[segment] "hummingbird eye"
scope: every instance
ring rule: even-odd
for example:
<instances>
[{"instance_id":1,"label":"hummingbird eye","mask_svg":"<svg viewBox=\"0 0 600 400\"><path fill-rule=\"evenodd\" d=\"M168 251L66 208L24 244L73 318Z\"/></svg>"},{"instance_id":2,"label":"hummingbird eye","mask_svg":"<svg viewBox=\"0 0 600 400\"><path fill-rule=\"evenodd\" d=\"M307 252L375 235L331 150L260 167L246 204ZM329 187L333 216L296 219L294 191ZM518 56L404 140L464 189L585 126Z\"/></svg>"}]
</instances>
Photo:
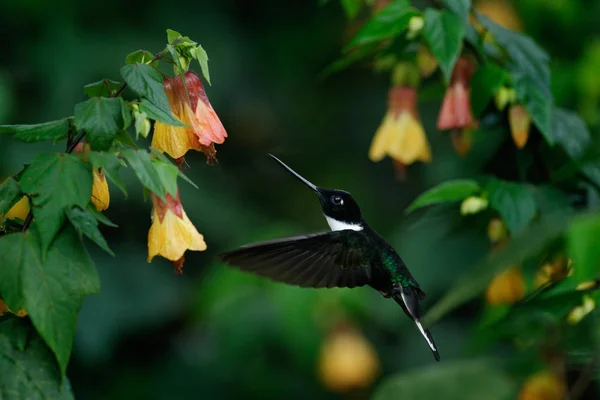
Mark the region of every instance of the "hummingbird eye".
<instances>
[{"instance_id":1,"label":"hummingbird eye","mask_svg":"<svg viewBox=\"0 0 600 400\"><path fill-rule=\"evenodd\" d=\"M331 200L334 205L343 205L343 200L340 196L336 195L335 195L331 197Z\"/></svg>"}]
</instances>

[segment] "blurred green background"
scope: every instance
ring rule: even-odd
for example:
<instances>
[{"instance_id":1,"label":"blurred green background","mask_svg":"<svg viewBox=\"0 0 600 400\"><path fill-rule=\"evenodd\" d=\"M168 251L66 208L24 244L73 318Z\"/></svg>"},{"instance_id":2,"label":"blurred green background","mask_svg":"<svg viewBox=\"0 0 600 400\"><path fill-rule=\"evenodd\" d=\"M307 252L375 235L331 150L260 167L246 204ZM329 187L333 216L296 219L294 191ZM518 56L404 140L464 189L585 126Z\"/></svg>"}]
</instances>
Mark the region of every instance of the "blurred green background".
<instances>
[{"instance_id":1,"label":"blurred green background","mask_svg":"<svg viewBox=\"0 0 600 400\"><path fill-rule=\"evenodd\" d=\"M113 258L89 245L101 277L103 294L87 298L81 313L68 375L78 399L245 398L339 398L323 380L318 357L337 357L322 347L341 324L357 330L356 347L372 344L380 364L380 378L434 363L423 338L394 302L386 300L370 288L315 290L284 286L230 269L216 261L216 254L252 241L327 229L315 196L265 155L271 151L316 184L352 191L369 223L393 244L428 295L423 307L430 307L458 277L474 267L489 250L484 225L464 222L454 207L439 207L405 217L404 209L421 191L449 178L474 176L484 170L498 143L460 158L455 154L448 136L434 130L440 100L422 100L419 110L432 146L433 163L410 166L406 182L396 181L390 160L373 165L365 156L373 134L385 113L389 77L373 75L369 68L357 68L322 79L319 73L336 58L348 35L349 24L337 2L299 1L205 1L107 0L100 2L21 0L0 1L0 36L4 38L0 61L0 124L36 123L72 115L74 103L84 100L83 85L105 78L120 80L119 71L127 54L141 47L155 53L164 47L166 28L174 29L200 42L209 53L213 86L206 90L230 137L218 150L219 164L207 166L199 152L185 157L192 168L185 172L200 186L199 190L180 182L183 207L209 245L205 253L187 253L184 274L176 277L170 264L162 258L146 264L146 241L150 220L151 202L143 203L142 188L127 170L128 197L111 187L111 203L106 215L120 226L102 230L117 256ZM530 34L552 55L553 89L557 104L580 111L595 133L599 128L600 71L600 0L523 0L516 2L488 1L489 14ZM470 357L468 340L483 303L475 301L457 310L432 327L443 361ZM0 178L14 174L40 150L51 150L49 144L30 146L0 136ZM345 397L366 398L378 381ZM357 359L352 372L360 377L363 364Z\"/></svg>"}]
</instances>

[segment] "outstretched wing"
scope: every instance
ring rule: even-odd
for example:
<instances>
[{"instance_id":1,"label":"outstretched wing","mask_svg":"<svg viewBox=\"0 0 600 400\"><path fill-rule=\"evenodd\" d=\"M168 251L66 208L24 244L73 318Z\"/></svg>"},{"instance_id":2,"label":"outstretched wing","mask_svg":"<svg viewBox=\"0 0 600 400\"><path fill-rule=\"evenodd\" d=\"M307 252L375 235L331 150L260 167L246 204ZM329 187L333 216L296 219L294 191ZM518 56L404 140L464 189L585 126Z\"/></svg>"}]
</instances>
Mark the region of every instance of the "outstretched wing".
<instances>
[{"instance_id":1,"label":"outstretched wing","mask_svg":"<svg viewBox=\"0 0 600 400\"><path fill-rule=\"evenodd\" d=\"M246 245L238 249L219 255L225 262L244 271L249 271L261 276L280 282L306 287L318 288L345 287L351 288L368 284L371 278L371 259L373 253L369 238L360 232L348 230L337 231L286 238Z\"/></svg>"}]
</instances>

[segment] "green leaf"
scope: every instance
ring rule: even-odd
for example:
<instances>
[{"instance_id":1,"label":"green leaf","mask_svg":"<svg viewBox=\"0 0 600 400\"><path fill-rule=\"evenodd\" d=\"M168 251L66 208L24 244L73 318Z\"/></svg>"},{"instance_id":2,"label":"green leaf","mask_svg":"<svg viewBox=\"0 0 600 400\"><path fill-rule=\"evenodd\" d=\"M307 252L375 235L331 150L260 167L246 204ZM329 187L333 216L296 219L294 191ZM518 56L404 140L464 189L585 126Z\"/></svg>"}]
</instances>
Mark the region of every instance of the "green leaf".
<instances>
[{"instance_id":1,"label":"green leaf","mask_svg":"<svg viewBox=\"0 0 600 400\"><path fill-rule=\"evenodd\" d=\"M211 85L210 74L208 63L209 58L207 53L201 45L198 45L194 50L193 54L195 59L197 60L201 68L202 73L204 78L205 78L209 85Z\"/></svg>"},{"instance_id":2,"label":"green leaf","mask_svg":"<svg viewBox=\"0 0 600 400\"><path fill-rule=\"evenodd\" d=\"M161 161L157 159L152 160L153 165L160 178L162 185L171 196L176 197L177 195L177 180L179 169L174 165L170 163L166 163Z\"/></svg>"},{"instance_id":3,"label":"green leaf","mask_svg":"<svg viewBox=\"0 0 600 400\"><path fill-rule=\"evenodd\" d=\"M452 287L426 314L424 320L424 325L430 326L446 314L462 304L474 298L484 291L494 276L512 265L519 264L529 257L539 252L549 243L558 238L566 231L568 224L568 218L562 214L554 214L540 219L513 236L508 244L500 250L491 254L488 258L468 274L459 279Z\"/></svg>"},{"instance_id":4,"label":"green leaf","mask_svg":"<svg viewBox=\"0 0 600 400\"><path fill-rule=\"evenodd\" d=\"M86 155L94 167L102 170L111 182L115 184L126 196L127 194L126 187L120 176L119 171L122 165L121 161L119 159L115 154L107 152L91 152Z\"/></svg>"},{"instance_id":5,"label":"green leaf","mask_svg":"<svg viewBox=\"0 0 600 400\"><path fill-rule=\"evenodd\" d=\"M527 185L494 179L487 184L486 189L489 195L490 206L498 212L507 226L509 230L513 235L521 230L528 225L535 215L537 207L533 193Z\"/></svg>"},{"instance_id":6,"label":"green leaf","mask_svg":"<svg viewBox=\"0 0 600 400\"><path fill-rule=\"evenodd\" d=\"M344 53L354 47L392 38L399 35L407 29L410 19L418 14L417 10L411 7L408 0L393 0L384 8L372 17L372 19L359 31L344 49Z\"/></svg>"},{"instance_id":7,"label":"green leaf","mask_svg":"<svg viewBox=\"0 0 600 400\"><path fill-rule=\"evenodd\" d=\"M439 11L429 7L425 12L425 24L423 32L432 53L438 60L445 79L449 82L457 59L460 54L465 33L464 23L454 14L445 10Z\"/></svg>"},{"instance_id":8,"label":"green leaf","mask_svg":"<svg viewBox=\"0 0 600 400\"><path fill-rule=\"evenodd\" d=\"M38 335L34 333L29 322L25 319L13 318L0 322L0 399L54 400L69 400L74 399L69 382L62 377L51 352Z\"/></svg>"},{"instance_id":9,"label":"green leaf","mask_svg":"<svg viewBox=\"0 0 600 400\"><path fill-rule=\"evenodd\" d=\"M0 125L0 134L14 134L14 139L30 143L47 140L59 141L64 139L67 137L69 129L69 124L68 119L64 118L64 119L39 124L31 125Z\"/></svg>"},{"instance_id":10,"label":"green leaf","mask_svg":"<svg viewBox=\"0 0 600 400\"><path fill-rule=\"evenodd\" d=\"M162 153L156 149L151 147L152 154L159 160L165 163L176 167L178 172L178 176L187 182L192 186L197 189L199 189L199 187L177 167L173 164L173 162Z\"/></svg>"},{"instance_id":11,"label":"green leaf","mask_svg":"<svg viewBox=\"0 0 600 400\"><path fill-rule=\"evenodd\" d=\"M349 19L354 19L358 14L362 6L363 1L361 0L341 0L341 3L344 10L346 14Z\"/></svg>"},{"instance_id":12,"label":"green leaf","mask_svg":"<svg viewBox=\"0 0 600 400\"><path fill-rule=\"evenodd\" d=\"M566 194L554 186L550 185L545 185L543 186L536 187L533 193L539 211L543 214L551 214L560 213L567 214L572 212L573 208Z\"/></svg>"},{"instance_id":13,"label":"green leaf","mask_svg":"<svg viewBox=\"0 0 600 400\"><path fill-rule=\"evenodd\" d=\"M109 97L119 89L123 84L122 82L115 81L108 79L104 79L87 85L83 88L85 94L90 98L97 97Z\"/></svg>"},{"instance_id":14,"label":"green leaf","mask_svg":"<svg viewBox=\"0 0 600 400\"><path fill-rule=\"evenodd\" d=\"M343 55L337 60L332 63L325 68L320 75L322 80L328 76L347 68L352 65L366 58L375 52L375 50L380 50L380 47L378 43L372 43L367 45L362 46L349 53Z\"/></svg>"},{"instance_id":15,"label":"green leaf","mask_svg":"<svg viewBox=\"0 0 600 400\"><path fill-rule=\"evenodd\" d=\"M400 398L415 400L425 400L441 398L445 400L505 400L516 396L516 386L512 379L499 367L497 362L478 360L467 360L442 363L412 371L397 374L389 378L380 385L373 396L373 400L395 400Z\"/></svg>"},{"instance_id":16,"label":"green leaf","mask_svg":"<svg viewBox=\"0 0 600 400\"><path fill-rule=\"evenodd\" d=\"M0 296L9 308L13 310L24 308L25 302L21 286L21 273L23 265L37 263L37 250L30 248L27 244L27 240L28 234L15 233L0 236L0 265L9 267L0 268Z\"/></svg>"},{"instance_id":17,"label":"green leaf","mask_svg":"<svg viewBox=\"0 0 600 400\"><path fill-rule=\"evenodd\" d=\"M550 77L550 70L548 65L549 57L545 51L543 50L529 37L502 27L481 14L477 14L477 18L492 35L497 43L502 46L511 59L511 68L533 79L540 87L549 87Z\"/></svg>"},{"instance_id":18,"label":"green leaf","mask_svg":"<svg viewBox=\"0 0 600 400\"><path fill-rule=\"evenodd\" d=\"M88 211L96 220L104 225L116 228L119 226L115 224L105 216L102 212L98 211L94 205L90 203L87 208Z\"/></svg>"},{"instance_id":19,"label":"green leaf","mask_svg":"<svg viewBox=\"0 0 600 400\"><path fill-rule=\"evenodd\" d=\"M471 86L471 98L472 110L475 117L480 116L494 95L502 86L505 82L507 77L507 71L493 64L489 63L482 65L477 69L470 82Z\"/></svg>"},{"instance_id":20,"label":"green leaf","mask_svg":"<svg viewBox=\"0 0 600 400\"><path fill-rule=\"evenodd\" d=\"M20 200L22 196L20 188L18 183L12 178L8 178L7 180L0 185L0 215L5 214Z\"/></svg>"},{"instance_id":21,"label":"green leaf","mask_svg":"<svg viewBox=\"0 0 600 400\"><path fill-rule=\"evenodd\" d=\"M442 0L448 9L463 20L463 22L466 22L470 12L471 6L471 0Z\"/></svg>"},{"instance_id":22,"label":"green leaf","mask_svg":"<svg viewBox=\"0 0 600 400\"><path fill-rule=\"evenodd\" d=\"M126 57L125 62L127 64L134 64L138 63L143 64L147 64L154 58L153 54L145 50L138 50L132 53L131 53ZM156 65L158 61L154 61L151 65Z\"/></svg>"},{"instance_id":23,"label":"green leaf","mask_svg":"<svg viewBox=\"0 0 600 400\"><path fill-rule=\"evenodd\" d=\"M144 150L135 150L130 149L123 151L123 155L144 187L161 198L161 200L165 201L165 189L161 177L156 170L148 152Z\"/></svg>"},{"instance_id":24,"label":"green leaf","mask_svg":"<svg viewBox=\"0 0 600 400\"><path fill-rule=\"evenodd\" d=\"M178 32L174 30L170 29L167 29L166 32L167 32L167 36L168 42L169 44L173 42L177 39L183 36Z\"/></svg>"},{"instance_id":25,"label":"green leaf","mask_svg":"<svg viewBox=\"0 0 600 400\"><path fill-rule=\"evenodd\" d=\"M139 149L139 147L131 137L127 131L123 130L118 132L115 141L119 143L135 149Z\"/></svg>"},{"instance_id":26,"label":"green leaf","mask_svg":"<svg viewBox=\"0 0 600 400\"><path fill-rule=\"evenodd\" d=\"M442 183L435 187L428 190L422 194L406 209L406 213L409 213L417 209L430 205L448 202L453 202L462 200L479 192L481 189L480 185L475 180L459 179Z\"/></svg>"},{"instance_id":27,"label":"green leaf","mask_svg":"<svg viewBox=\"0 0 600 400\"><path fill-rule=\"evenodd\" d=\"M41 153L33 161L21 178L20 182L23 192L30 195L33 206L32 211L40 231L43 253L47 249L54 237L59 231L64 221L64 210L74 205L85 207L90 200L92 184L92 174L91 165L75 155L55 153Z\"/></svg>"},{"instance_id":28,"label":"green leaf","mask_svg":"<svg viewBox=\"0 0 600 400\"><path fill-rule=\"evenodd\" d=\"M581 282L598 279L600 276L600 246L598 246L598 240L600 233L600 216L596 215L584 215L573 220L569 228L567 236L569 254L576 266L572 278L576 282Z\"/></svg>"},{"instance_id":29,"label":"green leaf","mask_svg":"<svg viewBox=\"0 0 600 400\"><path fill-rule=\"evenodd\" d=\"M121 69L121 74L130 87L142 97L147 100L145 107L147 109L142 109L144 102L142 102L141 109L149 115L152 115L147 110L149 104L151 104L155 110L159 110L159 112L154 112L154 115L167 115L157 120L177 126L186 126L172 116L169 103L163 87L163 78L159 71L149 65L137 63L126 65ZM168 122L173 119L176 123Z\"/></svg>"},{"instance_id":30,"label":"green leaf","mask_svg":"<svg viewBox=\"0 0 600 400\"><path fill-rule=\"evenodd\" d=\"M123 98L116 98L94 97L75 106L75 123L78 129L86 131L87 137L93 150L108 150L111 146L118 132L126 129L131 122L131 118Z\"/></svg>"},{"instance_id":31,"label":"green leaf","mask_svg":"<svg viewBox=\"0 0 600 400\"><path fill-rule=\"evenodd\" d=\"M553 100L549 89L540 87L532 78L522 75L517 75L513 74L514 83L516 91L517 97L524 105L531 117L534 123L549 144L554 144L552 128L552 122Z\"/></svg>"},{"instance_id":32,"label":"green leaf","mask_svg":"<svg viewBox=\"0 0 600 400\"><path fill-rule=\"evenodd\" d=\"M113 256L115 255L109 247L104 237L98 228L98 222L94 216L88 211L76 206L68 210L67 211L67 216L71 223L80 235L83 234L105 251Z\"/></svg>"},{"instance_id":33,"label":"green leaf","mask_svg":"<svg viewBox=\"0 0 600 400\"><path fill-rule=\"evenodd\" d=\"M142 99L140 106L140 111L147 114L148 118L168 124L174 126L184 127L188 126L177 119L171 114L164 111L160 109L146 99Z\"/></svg>"}]
</instances>

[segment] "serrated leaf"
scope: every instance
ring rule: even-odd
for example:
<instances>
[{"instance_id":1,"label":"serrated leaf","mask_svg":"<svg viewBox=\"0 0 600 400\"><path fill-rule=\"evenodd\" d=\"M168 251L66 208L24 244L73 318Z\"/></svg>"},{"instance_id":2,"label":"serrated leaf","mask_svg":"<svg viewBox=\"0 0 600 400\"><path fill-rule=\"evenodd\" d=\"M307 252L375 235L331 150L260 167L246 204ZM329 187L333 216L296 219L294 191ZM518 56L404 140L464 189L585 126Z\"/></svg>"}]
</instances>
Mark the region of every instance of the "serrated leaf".
<instances>
[{"instance_id":1,"label":"serrated leaf","mask_svg":"<svg viewBox=\"0 0 600 400\"><path fill-rule=\"evenodd\" d=\"M90 164L84 161L77 156L69 154L51 153L40 153L32 162L23 175L20 180L21 189L31 197L33 215L36 221L40 232L43 254L63 224L65 216L65 209L75 205L85 207L88 203L91 195L92 181L92 168Z\"/></svg>"},{"instance_id":2,"label":"serrated leaf","mask_svg":"<svg viewBox=\"0 0 600 400\"><path fill-rule=\"evenodd\" d=\"M344 49L344 53L354 47L380 41L385 39L389 39L399 35L407 29L410 19L418 14L417 10L412 8L408 0L392 0L389 4L376 14L372 18L354 37Z\"/></svg>"},{"instance_id":3,"label":"serrated leaf","mask_svg":"<svg viewBox=\"0 0 600 400\"><path fill-rule=\"evenodd\" d=\"M176 31L171 29L167 29L166 31L167 35L168 43L170 43L183 36L178 32Z\"/></svg>"},{"instance_id":4,"label":"serrated leaf","mask_svg":"<svg viewBox=\"0 0 600 400\"><path fill-rule=\"evenodd\" d=\"M477 69L470 82L471 86L471 102L473 114L476 117L480 116L491 100L496 92L500 89L505 82L508 76L507 71L493 64L489 63L482 65Z\"/></svg>"},{"instance_id":5,"label":"serrated leaf","mask_svg":"<svg viewBox=\"0 0 600 400\"><path fill-rule=\"evenodd\" d=\"M195 49L194 53L195 57L199 64L201 68L202 73L209 85L211 85L210 74L208 63L209 58L207 53L201 45L198 45Z\"/></svg>"},{"instance_id":6,"label":"serrated leaf","mask_svg":"<svg viewBox=\"0 0 600 400\"><path fill-rule=\"evenodd\" d=\"M119 226L115 224L105 216L102 212L98 211L94 205L92 204L88 204L87 210L98 222L104 225L116 228Z\"/></svg>"},{"instance_id":7,"label":"serrated leaf","mask_svg":"<svg viewBox=\"0 0 600 400\"><path fill-rule=\"evenodd\" d=\"M465 22L466 22L470 12L471 6L471 0L443 0L443 2L449 10L459 17Z\"/></svg>"},{"instance_id":8,"label":"serrated leaf","mask_svg":"<svg viewBox=\"0 0 600 400\"><path fill-rule=\"evenodd\" d=\"M109 180L113 183L127 196L127 193L125 185L120 176L119 171L122 165L119 159L115 154L107 152L91 152L86 155L94 167L102 169Z\"/></svg>"},{"instance_id":9,"label":"serrated leaf","mask_svg":"<svg viewBox=\"0 0 600 400\"><path fill-rule=\"evenodd\" d=\"M598 238L600 234L600 217L597 215L584 215L573 220L570 225L567 235L569 254L576 266L571 278L576 282L582 282L599 279L600 275L600 246L598 246Z\"/></svg>"},{"instance_id":10,"label":"serrated leaf","mask_svg":"<svg viewBox=\"0 0 600 400\"><path fill-rule=\"evenodd\" d=\"M67 210L67 217L71 223L80 235L83 234L105 251L113 256L115 255L109 247L104 237L98 228L98 223L95 217L88 211L77 206Z\"/></svg>"},{"instance_id":11,"label":"serrated leaf","mask_svg":"<svg viewBox=\"0 0 600 400\"><path fill-rule=\"evenodd\" d=\"M14 233L0 236L0 265L9 267L0 268L0 296L10 309L15 310L23 308L25 304L25 299L23 295L21 283L21 272L24 264L32 264L39 261L37 250L33 249L28 245L27 238L30 234Z\"/></svg>"},{"instance_id":12,"label":"serrated leaf","mask_svg":"<svg viewBox=\"0 0 600 400\"><path fill-rule=\"evenodd\" d=\"M164 201L165 199L165 189L160 176L156 170L147 151L143 150L137 150L127 149L122 154L127 161L142 184L146 188L151 192L155 194Z\"/></svg>"},{"instance_id":13,"label":"serrated leaf","mask_svg":"<svg viewBox=\"0 0 600 400\"><path fill-rule=\"evenodd\" d=\"M145 64L149 63L154 57L155 56L151 53L145 50L138 50L132 53L131 53L126 57L125 62L127 64L134 64L138 63ZM156 65L158 61L154 61L151 65Z\"/></svg>"},{"instance_id":14,"label":"serrated leaf","mask_svg":"<svg viewBox=\"0 0 600 400\"><path fill-rule=\"evenodd\" d=\"M164 163L175 166L172 161L168 158L162 153L156 149L151 147L152 154L159 160L163 162ZM199 189L199 187L188 177L180 170L182 169L177 168L178 174L178 176L187 182L192 186L197 189Z\"/></svg>"},{"instance_id":15,"label":"serrated leaf","mask_svg":"<svg viewBox=\"0 0 600 400\"><path fill-rule=\"evenodd\" d=\"M115 81L108 79L104 79L84 86L83 90L86 95L91 98L96 97L109 97L119 89L123 84L122 82Z\"/></svg>"},{"instance_id":16,"label":"serrated leaf","mask_svg":"<svg viewBox=\"0 0 600 400\"><path fill-rule=\"evenodd\" d=\"M470 360L466 361L457 361L437 364L414 371L400 373L392 376L383 382L378 388L373 396L373 400L395 400L401 398L416 400L421 400L442 398L446 400L504 400L516 396L516 386L512 379L504 371L498 367L496 362L479 360Z\"/></svg>"},{"instance_id":17,"label":"serrated leaf","mask_svg":"<svg viewBox=\"0 0 600 400\"><path fill-rule=\"evenodd\" d=\"M438 60L445 79L449 82L456 62L460 54L465 33L464 23L457 16L450 12L445 10L439 11L432 8L427 8L424 14L425 20L425 25L423 31L424 36L429 45L431 52Z\"/></svg>"},{"instance_id":18,"label":"serrated leaf","mask_svg":"<svg viewBox=\"0 0 600 400\"><path fill-rule=\"evenodd\" d=\"M131 118L127 109L125 102L122 98L116 98L94 97L75 106L75 123L78 129L87 131L85 132L93 150L108 150L111 146L118 132L127 128L131 122Z\"/></svg>"},{"instance_id":19,"label":"serrated leaf","mask_svg":"<svg viewBox=\"0 0 600 400\"><path fill-rule=\"evenodd\" d=\"M494 179L487 184L486 189L489 195L490 206L498 212L507 226L512 235L516 234L529 224L537 211L537 206L531 190L527 185Z\"/></svg>"},{"instance_id":20,"label":"serrated leaf","mask_svg":"<svg viewBox=\"0 0 600 400\"><path fill-rule=\"evenodd\" d=\"M554 144L552 129L552 120L553 100L549 89L540 87L532 78L522 75L517 75L513 74L514 84L517 96L520 102L524 105L531 117L534 123L549 144Z\"/></svg>"},{"instance_id":21,"label":"serrated leaf","mask_svg":"<svg viewBox=\"0 0 600 400\"><path fill-rule=\"evenodd\" d=\"M39 124L29 125L0 125L0 134L14 134L13 138L17 140L23 141L28 143L49 140L57 141L66 139L69 129L69 123L67 118Z\"/></svg>"},{"instance_id":22,"label":"serrated leaf","mask_svg":"<svg viewBox=\"0 0 600 400\"><path fill-rule=\"evenodd\" d=\"M178 188L177 185L177 180L179 169L175 165L168 163L163 162L157 159L152 160L153 165L160 178L162 185L165 189L167 193L171 194L171 196L176 197Z\"/></svg>"},{"instance_id":23,"label":"serrated leaf","mask_svg":"<svg viewBox=\"0 0 600 400\"><path fill-rule=\"evenodd\" d=\"M0 220L2 214L6 214L22 197L21 190L19 185L13 178L9 178L0 185Z\"/></svg>"},{"instance_id":24,"label":"serrated leaf","mask_svg":"<svg viewBox=\"0 0 600 400\"><path fill-rule=\"evenodd\" d=\"M363 4L363 0L341 0L341 3L344 10L346 14L349 19L354 19L358 14Z\"/></svg>"},{"instance_id":25,"label":"serrated leaf","mask_svg":"<svg viewBox=\"0 0 600 400\"><path fill-rule=\"evenodd\" d=\"M51 352L41 339L33 330L26 319L11 318L0 322L0 399L57 400L70 400L74 398L68 380L63 378Z\"/></svg>"},{"instance_id":26,"label":"serrated leaf","mask_svg":"<svg viewBox=\"0 0 600 400\"><path fill-rule=\"evenodd\" d=\"M143 99L140 105L140 111L147 114L148 118L153 120L162 122L173 126L186 127L186 125L177 119L169 113L168 114L151 103L147 100Z\"/></svg>"},{"instance_id":27,"label":"serrated leaf","mask_svg":"<svg viewBox=\"0 0 600 400\"><path fill-rule=\"evenodd\" d=\"M448 202L454 202L462 200L470 196L477 194L481 189L480 185L475 180L460 179L441 183L437 186L428 190L422 194L406 209L406 213L409 213L417 209L430 205Z\"/></svg>"},{"instance_id":28,"label":"serrated leaf","mask_svg":"<svg viewBox=\"0 0 600 400\"><path fill-rule=\"evenodd\" d=\"M118 132L116 137L115 139L115 143L119 143L125 145L134 149L139 149L139 147L126 130L123 130Z\"/></svg>"},{"instance_id":29,"label":"serrated leaf","mask_svg":"<svg viewBox=\"0 0 600 400\"><path fill-rule=\"evenodd\" d=\"M163 87L163 77L156 69L149 65L137 63L126 65L121 69L121 74L130 87L146 100L146 105L143 101L140 108L150 116L151 114L148 110L148 104L152 104L153 115L160 115L162 118L155 118L161 121L176 126L186 126L172 116L169 103Z\"/></svg>"}]
</instances>

